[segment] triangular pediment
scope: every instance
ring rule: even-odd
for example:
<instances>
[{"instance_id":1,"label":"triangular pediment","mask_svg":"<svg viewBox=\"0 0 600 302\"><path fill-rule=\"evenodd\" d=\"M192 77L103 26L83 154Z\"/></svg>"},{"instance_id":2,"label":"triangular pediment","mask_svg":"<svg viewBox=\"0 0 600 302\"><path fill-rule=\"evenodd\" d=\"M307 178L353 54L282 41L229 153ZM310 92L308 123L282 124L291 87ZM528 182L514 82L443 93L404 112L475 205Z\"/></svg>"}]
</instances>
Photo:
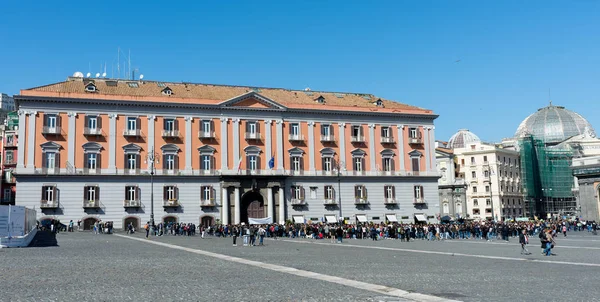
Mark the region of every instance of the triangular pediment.
<instances>
[{"instance_id":1,"label":"triangular pediment","mask_svg":"<svg viewBox=\"0 0 600 302\"><path fill-rule=\"evenodd\" d=\"M221 107L241 109L270 110L285 110L286 107L272 100L257 93L257 92L252 91L247 93L233 98L221 103L220 105Z\"/></svg>"}]
</instances>

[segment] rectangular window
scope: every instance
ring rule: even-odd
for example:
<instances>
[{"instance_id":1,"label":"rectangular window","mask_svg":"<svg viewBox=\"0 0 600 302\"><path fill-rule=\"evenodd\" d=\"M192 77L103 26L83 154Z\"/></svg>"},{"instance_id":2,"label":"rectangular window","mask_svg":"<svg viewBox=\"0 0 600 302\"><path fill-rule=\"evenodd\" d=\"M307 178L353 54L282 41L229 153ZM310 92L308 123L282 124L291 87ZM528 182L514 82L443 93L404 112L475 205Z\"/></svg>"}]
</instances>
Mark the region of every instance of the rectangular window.
<instances>
[{"instance_id":1,"label":"rectangular window","mask_svg":"<svg viewBox=\"0 0 600 302\"><path fill-rule=\"evenodd\" d=\"M473 193L477 193L477 188L475 185L473 188Z\"/></svg>"},{"instance_id":2,"label":"rectangular window","mask_svg":"<svg viewBox=\"0 0 600 302\"><path fill-rule=\"evenodd\" d=\"M50 169L54 169L56 166L56 153L50 152L46 153L45 152L46 160L46 164L45 168Z\"/></svg>"},{"instance_id":3,"label":"rectangular window","mask_svg":"<svg viewBox=\"0 0 600 302\"><path fill-rule=\"evenodd\" d=\"M324 187L324 199L327 200L335 200L335 191L333 186L329 185Z\"/></svg>"},{"instance_id":4,"label":"rectangular window","mask_svg":"<svg viewBox=\"0 0 600 302\"><path fill-rule=\"evenodd\" d=\"M384 195L386 200L393 200L395 197L395 187L391 185L388 185L384 187Z\"/></svg>"},{"instance_id":5,"label":"rectangular window","mask_svg":"<svg viewBox=\"0 0 600 302\"><path fill-rule=\"evenodd\" d=\"M483 160L486 164L488 161L488 160L487 156L483 156Z\"/></svg>"},{"instance_id":6,"label":"rectangular window","mask_svg":"<svg viewBox=\"0 0 600 302\"><path fill-rule=\"evenodd\" d=\"M300 124L298 123L294 123L290 124L290 135L295 136L299 136L300 134Z\"/></svg>"},{"instance_id":7,"label":"rectangular window","mask_svg":"<svg viewBox=\"0 0 600 302\"><path fill-rule=\"evenodd\" d=\"M14 156L13 151L6 151L6 155L5 160L6 164L12 164L14 161Z\"/></svg>"},{"instance_id":8,"label":"rectangular window","mask_svg":"<svg viewBox=\"0 0 600 302\"><path fill-rule=\"evenodd\" d=\"M331 129L331 125L326 124L322 124L324 125L321 125L321 135L325 137L329 137L332 133Z\"/></svg>"},{"instance_id":9,"label":"rectangular window","mask_svg":"<svg viewBox=\"0 0 600 302\"><path fill-rule=\"evenodd\" d=\"M490 187L489 186L485 186L485 192L489 192L488 193L490 192Z\"/></svg>"},{"instance_id":10,"label":"rectangular window","mask_svg":"<svg viewBox=\"0 0 600 302\"><path fill-rule=\"evenodd\" d=\"M56 115L46 115L46 126L50 129L55 129L57 126L57 119L58 119Z\"/></svg>"},{"instance_id":11,"label":"rectangular window","mask_svg":"<svg viewBox=\"0 0 600 302\"><path fill-rule=\"evenodd\" d=\"M419 158L415 157L414 157L412 158L411 159L412 171L415 172L421 171L420 170L420 165Z\"/></svg>"},{"instance_id":12,"label":"rectangular window","mask_svg":"<svg viewBox=\"0 0 600 302\"><path fill-rule=\"evenodd\" d=\"M56 186L42 186L42 201L50 203L55 201L56 195Z\"/></svg>"},{"instance_id":13,"label":"rectangular window","mask_svg":"<svg viewBox=\"0 0 600 302\"><path fill-rule=\"evenodd\" d=\"M125 199L128 201L137 201L138 199L138 187L136 186L126 186L125 191Z\"/></svg>"},{"instance_id":14,"label":"rectangular window","mask_svg":"<svg viewBox=\"0 0 600 302\"><path fill-rule=\"evenodd\" d=\"M390 128L386 126L387 127L381 127L381 136L384 138L389 138L391 137L391 133Z\"/></svg>"},{"instance_id":15,"label":"rectangular window","mask_svg":"<svg viewBox=\"0 0 600 302\"><path fill-rule=\"evenodd\" d=\"M98 201L99 199L99 188L96 186L87 186L84 188L85 200L90 201Z\"/></svg>"},{"instance_id":16,"label":"rectangular window","mask_svg":"<svg viewBox=\"0 0 600 302\"><path fill-rule=\"evenodd\" d=\"M353 163L354 161L354 171L358 172L362 172L363 170L363 158L361 157L355 157Z\"/></svg>"},{"instance_id":17,"label":"rectangular window","mask_svg":"<svg viewBox=\"0 0 600 302\"><path fill-rule=\"evenodd\" d=\"M95 116L88 116L87 119L87 125L88 129L93 131L96 130L97 130L98 122L98 118Z\"/></svg>"},{"instance_id":18,"label":"rectangular window","mask_svg":"<svg viewBox=\"0 0 600 302\"><path fill-rule=\"evenodd\" d=\"M163 130L170 132L176 130L175 127L175 119L171 118L164 120L164 128Z\"/></svg>"},{"instance_id":19,"label":"rectangular window","mask_svg":"<svg viewBox=\"0 0 600 302\"><path fill-rule=\"evenodd\" d=\"M361 137L362 135L362 126L358 126L352 126L351 131L352 129L352 136L355 137Z\"/></svg>"},{"instance_id":20,"label":"rectangular window","mask_svg":"<svg viewBox=\"0 0 600 302\"><path fill-rule=\"evenodd\" d=\"M164 200L167 201L171 201L169 202L175 201L178 199L177 192L177 187L172 185L170 185L164 187Z\"/></svg>"},{"instance_id":21,"label":"rectangular window","mask_svg":"<svg viewBox=\"0 0 600 302\"><path fill-rule=\"evenodd\" d=\"M212 132L212 122L209 120L203 120L202 123L202 131L207 134Z\"/></svg>"},{"instance_id":22,"label":"rectangular window","mask_svg":"<svg viewBox=\"0 0 600 302\"><path fill-rule=\"evenodd\" d=\"M409 131L409 138L420 138L419 135L420 137L419 133L420 134L418 130L418 128L410 128Z\"/></svg>"},{"instance_id":23,"label":"rectangular window","mask_svg":"<svg viewBox=\"0 0 600 302\"><path fill-rule=\"evenodd\" d=\"M12 199L12 190L9 188L5 188L4 191L3 198L4 202L10 202Z\"/></svg>"},{"instance_id":24,"label":"rectangular window","mask_svg":"<svg viewBox=\"0 0 600 302\"><path fill-rule=\"evenodd\" d=\"M257 127L256 122L247 122L247 133L253 135L257 133Z\"/></svg>"},{"instance_id":25,"label":"rectangular window","mask_svg":"<svg viewBox=\"0 0 600 302\"><path fill-rule=\"evenodd\" d=\"M310 198L312 199L316 199L317 197L317 187L310 187Z\"/></svg>"},{"instance_id":26,"label":"rectangular window","mask_svg":"<svg viewBox=\"0 0 600 302\"><path fill-rule=\"evenodd\" d=\"M247 169L251 171L255 171L258 170L258 160L257 156L253 155L247 157Z\"/></svg>"},{"instance_id":27,"label":"rectangular window","mask_svg":"<svg viewBox=\"0 0 600 302\"><path fill-rule=\"evenodd\" d=\"M202 170L212 170L212 156L210 155L202 155L201 158L201 166Z\"/></svg>"},{"instance_id":28,"label":"rectangular window","mask_svg":"<svg viewBox=\"0 0 600 302\"><path fill-rule=\"evenodd\" d=\"M88 153L87 156L87 169L91 170L95 170L97 167L97 160L98 154L94 153Z\"/></svg>"},{"instance_id":29,"label":"rectangular window","mask_svg":"<svg viewBox=\"0 0 600 302\"><path fill-rule=\"evenodd\" d=\"M175 170L175 155L173 154L168 154L164 156L164 169L172 171Z\"/></svg>"},{"instance_id":30,"label":"rectangular window","mask_svg":"<svg viewBox=\"0 0 600 302\"><path fill-rule=\"evenodd\" d=\"M477 199L473 199L473 205L476 206L480 206L478 204L478 200Z\"/></svg>"},{"instance_id":31,"label":"rectangular window","mask_svg":"<svg viewBox=\"0 0 600 302\"><path fill-rule=\"evenodd\" d=\"M324 157L322 158L323 162L323 171L330 172L333 170L333 159L330 157Z\"/></svg>"},{"instance_id":32,"label":"rectangular window","mask_svg":"<svg viewBox=\"0 0 600 302\"><path fill-rule=\"evenodd\" d=\"M201 189L201 195L202 201L206 202L210 202L214 201L213 191L214 191L212 187L210 186L202 186Z\"/></svg>"},{"instance_id":33,"label":"rectangular window","mask_svg":"<svg viewBox=\"0 0 600 302\"><path fill-rule=\"evenodd\" d=\"M291 167L292 171L297 172L303 171L302 170L302 158L297 156L295 156L291 158L292 162L291 163Z\"/></svg>"},{"instance_id":34,"label":"rectangular window","mask_svg":"<svg viewBox=\"0 0 600 302\"><path fill-rule=\"evenodd\" d=\"M422 200L424 197L423 186L420 186L418 185L413 187L414 198L417 200Z\"/></svg>"},{"instance_id":35,"label":"rectangular window","mask_svg":"<svg viewBox=\"0 0 600 302\"><path fill-rule=\"evenodd\" d=\"M358 185L356 186L355 187L355 198L358 199L364 200L367 198L367 194L366 187L362 185Z\"/></svg>"},{"instance_id":36,"label":"rectangular window","mask_svg":"<svg viewBox=\"0 0 600 302\"><path fill-rule=\"evenodd\" d=\"M137 129L137 118L135 117L128 117L127 120L127 130L131 132L136 131Z\"/></svg>"},{"instance_id":37,"label":"rectangular window","mask_svg":"<svg viewBox=\"0 0 600 302\"><path fill-rule=\"evenodd\" d=\"M292 199L297 200L304 200L304 190L302 186L292 186L291 189Z\"/></svg>"},{"instance_id":38,"label":"rectangular window","mask_svg":"<svg viewBox=\"0 0 600 302\"><path fill-rule=\"evenodd\" d=\"M476 164L475 157L471 157L471 164L475 164L475 162Z\"/></svg>"},{"instance_id":39,"label":"rectangular window","mask_svg":"<svg viewBox=\"0 0 600 302\"><path fill-rule=\"evenodd\" d=\"M132 170L137 169L137 155L135 154L127 154L127 169Z\"/></svg>"},{"instance_id":40,"label":"rectangular window","mask_svg":"<svg viewBox=\"0 0 600 302\"><path fill-rule=\"evenodd\" d=\"M491 200L490 199L486 199L486 206L491 206Z\"/></svg>"},{"instance_id":41,"label":"rectangular window","mask_svg":"<svg viewBox=\"0 0 600 302\"><path fill-rule=\"evenodd\" d=\"M488 170L485 170L484 173L484 177L487 177L485 178L489 177L490 174Z\"/></svg>"},{"instance_id":42,"label":"rectangular window","mask_svg":"<svg viewBox=\"0 0 600 302\"><path fill-rule=\"evenodd\" d=\"M391 172L394 171L394 163L392 158L384 158L382 159L383 163L383 171L387 172Z\"/></svg>"},{"instance_id":43,"label":"rectangular window","mask_svg":"<svg viewBox=\"0 0 600 302\"><path fill-rule=\"evenodd\" d=\"M476 178L476 171L472 171L471 174L472 172L472 178Z\"/></svg>"}]
</instances>

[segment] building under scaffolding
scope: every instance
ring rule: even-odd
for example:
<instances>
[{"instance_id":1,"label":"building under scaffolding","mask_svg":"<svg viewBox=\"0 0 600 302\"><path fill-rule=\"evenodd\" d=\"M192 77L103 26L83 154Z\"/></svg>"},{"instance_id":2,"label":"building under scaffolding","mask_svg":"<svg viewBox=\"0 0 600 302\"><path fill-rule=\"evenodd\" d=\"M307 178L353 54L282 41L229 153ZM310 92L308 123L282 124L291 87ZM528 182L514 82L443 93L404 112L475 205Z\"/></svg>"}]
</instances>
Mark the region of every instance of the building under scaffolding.
<instances>
[{"instance_id":1,"label":"building under scaffolding","mask_svg":"<svg viewBox=\"0 0 600 302\"><path fill-rule=\"evenodd\" d=\"M576 207L576 200L573 194L574 181L571 168L570 168L573 155L572 151L561 146L547 144L542 140L530 135L525 135L519 139L519 147L521 159L521 171L523 192L525 201L530 217L547 218L553 216L560 216L574 214Z\"/></svg>"}]
</instances>

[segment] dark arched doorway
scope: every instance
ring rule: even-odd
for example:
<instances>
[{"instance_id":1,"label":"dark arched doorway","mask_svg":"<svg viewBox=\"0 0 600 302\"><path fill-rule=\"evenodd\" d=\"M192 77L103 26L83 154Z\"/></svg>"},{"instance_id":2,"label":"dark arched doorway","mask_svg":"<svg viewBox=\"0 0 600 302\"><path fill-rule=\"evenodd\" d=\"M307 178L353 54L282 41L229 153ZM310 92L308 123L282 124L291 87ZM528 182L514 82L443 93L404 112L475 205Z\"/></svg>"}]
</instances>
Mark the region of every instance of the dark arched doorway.
<instances>
[{"instance_id":1,"label":"dark arched doorway","mask_svg":"<svg viewBox=\"0 0 600 302\"><path fill-rule=\"evenodd\" d=\"M178 222L178 221L177 217L173 216L166 216L163 218L163 222L167 225L170 223L173 223L174 224Z\"/></svg>"},{"instance_id":2,"label":"dark arched doorway","mask_svg":"<svg viewBox=\"0 0 600 302\"><path fill-rule=\"evenodd\" d=\"M214 223L214 218L211 216L202 216L200 220L200 225L204 227L208 227L213 225Z\"/></svg>"},{"instance_id":3,"label":"dark arched doorway","mask_svg":"<svg viewBox=\"0 0 600 302\"><path fill-rule=\"evenodd\" d=\"M242 196L240 212L241 223L242 222L248 223L248 218L265 218L265 214L264 201L262 196L259 192L255 191L251 191L246 193Z\"/></svg>"},{"instance_id":4,"label":"dark arched doorway","mask_svg":"<svg viewBox=\"0 0 600 302\"><path fill-rule=\"evenodd\" d=\"M88 217L83 220L83 229L86 230L92 230L94 226L94 225L99 219L92 217Z\"/></svg>"},{"instance_id":5,"label":"dark arched doorway","mask_svg":"<svg viewBox=\"0 0 600 302\"><path fill-rule=\"evenodd\" d=\"M126 217L124 220L123 227L124 230L127 230L130 223L131 223L136 231L139 229L140 229L140 219L139 217L131 216L130 217Z\"/></svg>"}]
</instances>

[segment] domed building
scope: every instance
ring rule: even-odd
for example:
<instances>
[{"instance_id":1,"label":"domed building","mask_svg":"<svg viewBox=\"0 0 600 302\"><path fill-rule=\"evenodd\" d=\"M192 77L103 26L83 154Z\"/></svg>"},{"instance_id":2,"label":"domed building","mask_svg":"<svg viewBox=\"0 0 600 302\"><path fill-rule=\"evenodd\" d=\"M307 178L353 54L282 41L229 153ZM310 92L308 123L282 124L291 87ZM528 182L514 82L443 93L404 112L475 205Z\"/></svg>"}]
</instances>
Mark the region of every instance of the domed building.
<instances>
[{"instance_id":1,"label":"domed building","mask_svg":"<svg viewBox=\"0 0 600 302\"><path fill-rule=\"evenodd\" d=\"M452 136L449 140L447 144L447 148L452 149L463 148L467 145L471 143L474 143L481 142L480 138L478 136L471 132L467 129L460 129L459 131Z\"/></svg>"},{"instance_id":2,"label":"domed building","mask_svg":"<svg viewBox=\"0 0 600 302\"><path fill-rule=\"evenodd\" d=\"M551 104L546 107L538 109L538 111L530 115L521 122L515 134L515 138L517 139L530 135L548 145L554 145L562 142L574 136L582 134L587 130L595 134L593 128L589 122L578 113L568 110L561 106L555 106Z\"/></svg>"}]
</instances>

